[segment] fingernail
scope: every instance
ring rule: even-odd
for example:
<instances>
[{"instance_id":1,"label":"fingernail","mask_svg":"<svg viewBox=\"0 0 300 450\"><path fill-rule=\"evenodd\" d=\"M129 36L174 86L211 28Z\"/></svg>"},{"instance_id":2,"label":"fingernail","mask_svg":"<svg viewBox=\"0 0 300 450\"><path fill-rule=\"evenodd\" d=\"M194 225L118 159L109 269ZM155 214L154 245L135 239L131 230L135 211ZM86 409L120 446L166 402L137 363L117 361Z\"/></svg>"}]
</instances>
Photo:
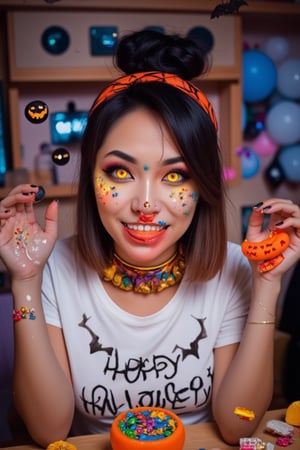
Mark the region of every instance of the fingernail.
<instances>
[{"instance_id":1,"label":"fingernail","mask_svg":"<svg viewBox=\"0 0 300 450\"><path fill-rule=\"evenodd\" d=\"M36 203L40 201L44 198L45 194L45 190L42 186L38 186L38 190L36 194L35 195L35 203Z\"/></svg>"},{"instance_id":2,"label":"fingernail","mask_svg":"<svg viewBox=\"0 0 300 450\"><path fill-rule=\"evenodd\" d=\"M262 206L263 204L263 202L261 202L257 203L257 204L252 207L254 208L258 208Z\"/></svg>"},{"instance_id":3,"label":"fingernail","mask_svg":"<svg viewBox=\"0 0 300 450\"><path fill-rule=\"evenodd\" d=\"M265 211L271 209L272 207L273 206L269 205L265 207L264 206L263 211Z\"/></svg>"},{"instance_id":4,"label":"fingernail","mask_svg":"<svg viewBox=\"0 0 300 450\"><path fill-rule=\"evenodd\" d=\"M36 188L38 186L34 184L29 185L34 188Z\"/></svg>"},{"instance_id":5,"label":"fingernail","mask_svg":"<svg viewBox=\"0 0 300 450\"><path fill-rule=\"evenodd\" d=\"M10 209L7 209L3 212L5 213L9 213L10 211Z\"/></svg>"},{"instance_id":6,"label":"fingernail","mask_svg":"<svg viewBox=\"0 0 300 450\"><path fill-rule=\"evenodd\" d=\"M281 221L277 223L276 222L275 226L280 226L284 224L284 221Z\"/></svg>"}]
</instances>

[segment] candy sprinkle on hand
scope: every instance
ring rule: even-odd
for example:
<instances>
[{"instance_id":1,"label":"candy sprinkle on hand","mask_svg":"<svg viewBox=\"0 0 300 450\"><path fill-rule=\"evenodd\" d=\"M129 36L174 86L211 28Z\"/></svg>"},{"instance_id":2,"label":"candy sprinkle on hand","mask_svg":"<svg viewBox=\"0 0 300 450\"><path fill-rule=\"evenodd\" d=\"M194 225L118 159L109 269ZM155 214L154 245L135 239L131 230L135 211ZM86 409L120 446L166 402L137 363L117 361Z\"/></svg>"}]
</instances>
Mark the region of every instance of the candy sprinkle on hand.
<instances>
[{"instance_id":1,"label":"candy sprinkle on hand","mask_svg":"<svg viewBox=\"0 0 300 450\"><path fill-rule=\"evenodd\" d=\"M249 421L252 421L255 417L255 416L254 412L246 408L242 407L236 407L234 410L234 414L238 415L241 419Z\"/></svg>"}]
</instances>

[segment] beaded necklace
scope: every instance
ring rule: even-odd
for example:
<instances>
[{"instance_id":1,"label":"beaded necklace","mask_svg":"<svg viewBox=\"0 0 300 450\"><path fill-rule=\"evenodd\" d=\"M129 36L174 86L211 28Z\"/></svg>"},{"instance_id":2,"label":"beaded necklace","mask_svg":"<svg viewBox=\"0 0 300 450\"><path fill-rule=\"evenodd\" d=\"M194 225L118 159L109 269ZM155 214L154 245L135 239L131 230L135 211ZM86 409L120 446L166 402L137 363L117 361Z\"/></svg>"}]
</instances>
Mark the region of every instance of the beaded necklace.
<instances>
[{"instance_id":1,"label":"beaded necklace","mask_svg":"<svg viewBox=\"0 0 300 450\"><path fill-rule=\"evenodd\" d=\"M125 261L115 253L113 255L112 265L104 270L104 281L112 282L112 284L122 290L145 294L157 293L171 286L178 284L181 280L184 274L186 265L183 253L181 248L175 253L175 254L162 264L146 268L133 265Z\"/></svg>"}]
</instances>

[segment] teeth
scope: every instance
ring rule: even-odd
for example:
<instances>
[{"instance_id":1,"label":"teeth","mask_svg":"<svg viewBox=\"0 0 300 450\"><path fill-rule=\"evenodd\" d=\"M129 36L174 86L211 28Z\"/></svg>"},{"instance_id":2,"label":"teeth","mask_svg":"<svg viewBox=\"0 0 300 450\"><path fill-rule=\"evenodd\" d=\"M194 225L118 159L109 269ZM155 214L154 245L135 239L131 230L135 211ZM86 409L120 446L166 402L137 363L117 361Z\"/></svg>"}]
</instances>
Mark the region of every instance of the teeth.
<instances>
[{"instance_id":1,"label":"teeth","mask_svg":"<svg viewBox=\"0 0 300 450\"><path fill-rule=\"evenodd\" d=\"M160 231L163 227L157 225L141 224L133 224L135 225L126 224L127 228L131 229L131 230L148 232L151 231Z\"/></svg>"}]
</instances>

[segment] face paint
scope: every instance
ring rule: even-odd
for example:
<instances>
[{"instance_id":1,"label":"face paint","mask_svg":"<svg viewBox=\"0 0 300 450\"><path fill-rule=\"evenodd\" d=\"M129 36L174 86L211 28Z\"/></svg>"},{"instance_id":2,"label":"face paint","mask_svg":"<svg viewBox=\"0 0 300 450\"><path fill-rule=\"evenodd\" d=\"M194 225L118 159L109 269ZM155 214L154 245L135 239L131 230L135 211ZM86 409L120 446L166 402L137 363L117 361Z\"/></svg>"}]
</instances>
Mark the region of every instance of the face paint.
<instances>
[{"instance_id":1,"label":"face paint","mask_svg":"<svg viewBox=\"0 0 300 450\"><path fill-rule=\"evenodd\" d=\"M99 216L103 226L112 239L116 253L127 261L140 266L155 265L168 259L176 250L177 244L188 228L192 220L196 206L194 193L199 191L190 174L185 162L166 127L148 110L141 108L125 115L114 124L98 152L95 163L94 176L94 190ZM118 193L117 199L113 197L114 192Z\"/></svg>"},{"instance_id":2,"label":"face paint","mask_svg":"<svg viewBox=\"0 0 300 450\"><path fill-rule=\"evenodd\" d=\"M101 175L97 175L95 178L95 190L97 198L100 200L103 205L106 205L111 198L116 198L119 196L119 192L117 191L115 186L109 181L108 181Z\"/></svg>"},{"instance_id":3,"label":"face paint","mask_svg":"<svg viewBox=\"0 0 300 450\"><path fill-rule=\"evenodd\" d=\"M194 203L198 201L198 195L196 192L192 192L188 189L183 187L180 187L173 189L169 196L171 200L174 204L175 209L179 206L182 208L183 212L184 215L187 216L192 212L190 211L194 211Z\"/></svg>"}]
</instances>

